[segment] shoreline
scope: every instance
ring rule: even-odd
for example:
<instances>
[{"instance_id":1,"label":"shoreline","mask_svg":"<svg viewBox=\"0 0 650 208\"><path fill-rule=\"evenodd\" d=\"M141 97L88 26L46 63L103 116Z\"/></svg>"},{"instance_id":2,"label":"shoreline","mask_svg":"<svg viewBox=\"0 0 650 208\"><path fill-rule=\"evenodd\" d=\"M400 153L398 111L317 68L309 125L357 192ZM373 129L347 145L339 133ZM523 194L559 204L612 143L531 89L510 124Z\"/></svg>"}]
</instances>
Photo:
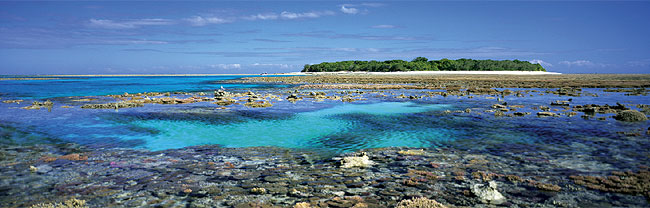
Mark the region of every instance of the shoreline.
<instances>
[{"instance_id":1,"label":"shoreline","mask_svg":"<svg viewBox=\"0 0 650 208\"><path fill-rule=\"evenodd\" d=\"M293 72L279 73L263 74L265 75L338 75L342 74L347 75L359 74L364 75L439 75L453 74L464 75L559 75L563 73L555 72L529 71L418 71L396 72L356 72L343 71L339 72ZM194 76L257 76L262 74L244 73L239 74L72 74L68 75L64 74L40 75L1 75L4 76L12 76L6 79L14 79L24 77L139 77L137 76L144 77L169 76L175 77Z\"/></svg>"},{"instance_id":2,"label":"shoreline","mask_svg":"<svg viewBox=\"0 0 650 208\"><path fill-rule=\"evenodd\" d=\"M356 72L342 71L340 72L298 72L282 73L272 74L275 75L342 75L357 75L355 74L364 75L446 75L450 74L465 75L559 75L563 73L554 72L532 71L418 71L396 72Z\"/></svg>"}]
</instances>

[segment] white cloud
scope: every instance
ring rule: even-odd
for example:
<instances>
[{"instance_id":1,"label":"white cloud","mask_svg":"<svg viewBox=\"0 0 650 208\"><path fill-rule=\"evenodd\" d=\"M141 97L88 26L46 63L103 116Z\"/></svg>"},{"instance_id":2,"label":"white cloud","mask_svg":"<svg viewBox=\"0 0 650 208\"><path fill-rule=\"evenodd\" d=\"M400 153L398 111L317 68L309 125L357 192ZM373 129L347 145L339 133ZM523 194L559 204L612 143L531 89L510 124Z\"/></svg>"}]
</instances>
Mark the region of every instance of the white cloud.
<instances>
[{"instance_id":1,"label":"white cloud","mask_svg":"<svg viewBox=\"0 0 650 208\"><path fill-rule=\"evenodd\" d=\"M199 16L192 16L194 17L183 19L186 21L190 23L191 25L196 26L204 26L210 24L219 24L228 23L232 21L216 17L204 17L206 18Z\"/></svg>"},{"instance_id":2,"label":"white cloud","mask_svg":"<svg viewBox=\"0 0 650 208\"><path fill-rule=\"evenodd\" d=\"M244 19L249 20L273 20L278 19L279 16L277 14L273 13L270 13L266 14L259 14L253 15L246 17L244 17Z\"/></svg>"},{"instance_id":3,"label":"white cloud","mask_svg":"<svg viewBox=\"0 0 650 208\"><path fill-rule=\"evenodd\" d=\"M225 69L225 70L234 69L241 69L241 64L212 64L214 65L209 65L210 68Z\"/></svg>"},{"instance_id":4,"label":"white cloud","mask_svg":"<svg viewBox=\"0 0 650 208\"><path fill-rule=\"evenodd\" d=\"M330 11L316 12L309 12L299 13L283 11L280 15L281 18L284 19L292 19L311 18L318 18L318 17L330 15L334 15L334 13Z\"/></svg>"},{"instance_id":5,"label":"white cloud","mask_svg":"<svg viewBox=\"0 0 650 208\"><path fill-rule=\"evenodd\" d=\"M371 26L371 28L380 29L390 29L397 28L397 26L393 25L387 25L383 24L385 25L377 25Z\"/></svg>"},{"instance_id":6,"label":"white cloud","mask_svg":"<svg viewBox=\"0 0 650 208\"><path fill-rule=\"evenodd\" d=\"M282 68L287 68L294 67L293 65L283 64L271 64L265 63L267 64L259 63L255 63L250 65L253 67L265 67Z\"/></svg>"},{"instance_id":7,"label":"white cloud","mask_svg":"<svg viewBox=\"0 0 650 208\"><path fill-rule=\"evenodd\" d=\"M588 67L592 68L601 67L606 67L609 65L601 63L596 63L586 60L578 60L574 61L562 61L558 63L570 67Z\"/></svg>"},{"instance_id":8,"label":"white cloud","mask_svg":"<svg viewBox=\"0 0 650 208\"><path fill-rule=\"evenodd\" d=\"M345 5L341 5L341 9L340 7L341 12L348 14L358 14L359 12L359 10L355 8L349 7L349 8Z\"/></svg>"},{"instance_id":9,"label":"white cloud","mask_svg":"<svg viewBox=\"0 0 650 208\"><path fill-rule=\"evenodd\" d=\"M539 64L543 66L553 67L553 64L546 62L542 60L537 59L533 59L533 60L528 61L533 64Z\"/></svg>"},{"instance_id":10,"label":"white cloud","mask_svg":"<svg viewBox=\"0 0 650 208\"><path fill-rule=\"evenodd\" d=\"M136 20L118 21L102 19L90 19L88 25L88 26L93 27L108 29L130 29L137 28L141 26L151 26L170 25L175 23L171 20L163 19L140 19Z\"/></svg>"}]
</instances>

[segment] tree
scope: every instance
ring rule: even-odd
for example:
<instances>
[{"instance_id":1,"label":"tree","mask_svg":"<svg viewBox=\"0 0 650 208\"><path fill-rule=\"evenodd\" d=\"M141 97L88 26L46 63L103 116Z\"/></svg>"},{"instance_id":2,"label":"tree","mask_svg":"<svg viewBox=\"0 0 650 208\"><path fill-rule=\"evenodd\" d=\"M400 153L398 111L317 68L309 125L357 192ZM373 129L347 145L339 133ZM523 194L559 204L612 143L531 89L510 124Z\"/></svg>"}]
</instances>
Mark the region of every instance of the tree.
<instances>
[{"instance_id":1,"label":"tree","mask_svg":"<svg viewBox=\"0 0 650 208\"><path fill-rule=\"evenodd\" d=\"M410 62L402 60L387 60L382 62L376 61L355 61L325 62L318 64L309 65L309 64L304 65L303 72L323 72L346 71L368 71L379 72L402 71L436 71L440 70L449 71L491 71L514 70L537 71L547 71L539 64L533 64L527 61L513 60L477 60L467 59L449 60L449 59L433 60L429 61L426 57L417 57Z\"/></svg>"},{"instance_id":2,"label":"tree","mask_svg":"<svg viewBox=\"0 0 650 208\"><path fill-rule=\"evenodd\" d=\"M417 57L410 62L427 62L428 60L427 58L423 57Z\"/></svg>"}]
</instances>

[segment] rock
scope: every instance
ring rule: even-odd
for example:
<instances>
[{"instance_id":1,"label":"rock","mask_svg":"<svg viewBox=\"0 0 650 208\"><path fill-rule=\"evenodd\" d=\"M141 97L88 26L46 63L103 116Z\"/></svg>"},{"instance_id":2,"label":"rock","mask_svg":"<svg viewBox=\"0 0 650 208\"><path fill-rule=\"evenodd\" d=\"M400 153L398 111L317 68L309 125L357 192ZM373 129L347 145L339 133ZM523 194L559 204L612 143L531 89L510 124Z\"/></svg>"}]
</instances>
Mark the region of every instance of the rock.
<instances>
[{"instance_id":1,"label":"rock","mask_svg":"<svg viewBox=\"0 0 650 208\"><path fill-rule=\"evenodd\" d=\"M248 102L244 104L245 106L255 108L261 108L270 107L274 105L269 102L265 101L259 101L255 102Z\"/></svg>"},{"instance_id":2,"label":"rock","mask_svg":"<svg viewBox=\"0 0 650 208\"><path fill-rule=\"evenodd\" d=\"M46 108L51 109L53 105L53 101L52 103L50 100L46 100L48 101L42 102L34 101L31 106L23 107L23 109L29 109L27 110L36 109Z\"/></svg>"},{"instance_id":3,"label":"rock","mask_svg":"<svg viewBox=\"0 0 650 208\"><path fill-rule=\"evenodd\" d=\"M299 98L297 94L290 94L286 99L291 102L294 102L298 100L302 100L302 99L300 96Z\"/></svg>"},{"instance_id":4,"label":"rock","mask_svg":"<svg viewBox=\"0 0 650 208\"><path fill-rule=\"evenodd\" d=\"M515 116L524 116L530 114L530 112L516 112L512 114Z\"/></svg>"},{"instance_id":5,"label":"rock","mask_svg":"<svg viewBox=\"0 0 650 208\"><path fill-rule=\"evenodd\" d=\"M268 191L264 188L256 187L257 188L252 188L251 191L251 193L256 194L260 194L260 195L268 193L266 192Z\"/></svg>"},{"instance_id":6,"label":"rock","mask_svg":"<svg viewBox=\"0 0 650 208\"><path fill-rule=\"evenodd\" d=\"M423 149L414 150L410 149L412 150L402 150L398 151L398 154L403 155L408 155L413 156L424 155L425 153Z\"/></svg>"},{"instance_id":7,"label":"rock","mask_svg":"<svg viewBox=\"0 0 650 208\"><path fill-rule=\"evenodd\" d=\"M494 114L495 117L505 116L505 113L502 111L495 111Z\"/></svg>"},{"instance_id":8,"label":"rock","mask_svg":"<svg viewBox=\"0 0 650 208\"><path fill-rule=\"evenodd\" d=\"M507 106L499 104L493 104L492 107L494 109L498 109L507 108Z\"/></svg>"},{"instance_id":9,"label":"rock","mask_svg":"<svg viewBox=\"0 0 650 208\"><path fill-rule=\"evenodd\" d=\"M633 122L646 121L647 119L646 115L636 110L626 110L619 112L615 117L614 115L614 119L622 121L631 122Z\"/></svg>"},{"instance_id":10,"label":"rock","mask_svg":"<svg viewBox=\"0 0 650 208\"><path fill-rule=\"evenodd\" d=\"M215 91L214 96L217 100L221 100L225 98L232 97L232 94L223 90L217 90L219 91Z\"/></svg>"},{"instance_id":11,"label":"rock","mask_svg":"<svg viewBox=\"0 0 650 208\"><path fill-rule=\"evenodd\" d=\"M86 104L82 106L81 107L81 108L88 109L112 109L127 108L142 107L145 105L141 103L133 103L121 102L120 103L116 103L96 104Z\"/></svg>"},{"instance_id":12,"label":"rock","mask_svg":"<svg viewBox=\"0 0 650 208\"><path fill-rule=\"evenodd\" d=\"M19 104L24 101L22 100L6 100L1 102L6 103L14 103Z\"/></svg>"},{"instance_id":13,"label":"rock","mask_svg":"<svg viewBox=\"0 0 650 208\"><path fill-rule=\"evenodd\" d=\"M218 101L212 103L215 104L222 106L225 106L233 104L237 101L231 98L225 97L222 98L218 99Z\"/></svg>"},{"instance_id":14,"label":"rock","mask_svg":"<svg viewBox=\"0 0 650 208\"><path fill-rule=\"evenodd\" d=\"M543 117L550 116L554 117L558 117L559 116L555 113L551 112L539 112L538 111L537 116Z\"/></svg>"},{"instance_id":15,"label":"rock","mask_svg":"<svg viewBox=\"0 0 650 208\"><path fill-rule=\"evenodd\" d=\"M482 203L493 204L497 205L505 202L506 198L497 190L497 186L496 182L492 181L490 181L487 185L485 184L476 184L472 185L471 190L472 193L478 197Z\"/></svg>"},{"instance_id":16,"label":"rock","mask_svg":"<svg viewBox=\"0 0 650 208\"><path fill-rule=\"evenodd\" d=\"M567 106L571 105L569 103L569 101L566 101L556 100L558 101L551 102L550 105L553 106Z\"/></svg>"},{"instance_id":17,"label":"rock","mask_svg":"<svg viewBox=\"0 0 650 208\"><path fill-rule=\"evenodd\" d=\"M51 166L47 165L38 165L40 166L34 167L36 169L31 172L37 172L35 173L44 174L50 172L53 168ZM32 167L34 166L30 166L30 170L32 170Z\"/></svg>"},{"instance_id":18,"label":"rock","mask_svg":"<svg viewBox=\"0 0 650 208\"><path fill-rule=\"evenodd\" d=\"M344 168L348 168L359 167L366 168L371 166L375 163L373 161L369 160L369 157L364 153L363 152L362 156L356 156L344 157L341 161L341 167Z\"/></svg>"}]
</instances>

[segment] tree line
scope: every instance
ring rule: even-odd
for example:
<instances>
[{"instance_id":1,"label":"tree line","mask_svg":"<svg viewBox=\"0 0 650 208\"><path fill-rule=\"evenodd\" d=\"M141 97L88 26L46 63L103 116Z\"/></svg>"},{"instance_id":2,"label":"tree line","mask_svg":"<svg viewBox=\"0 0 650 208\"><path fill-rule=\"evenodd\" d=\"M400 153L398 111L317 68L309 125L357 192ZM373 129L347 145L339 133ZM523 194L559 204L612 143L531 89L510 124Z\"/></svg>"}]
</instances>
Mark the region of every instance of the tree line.
<instances>
[{"instance_id":1,"label":"tree line","mask_svg":"<svg viewBox=\"0 0 650 208\"><path fill-rule=\"evenodd\" d=\"M447 59L435 60L429 60L424 57L417 57L411 61L397 60L387 60L382 62L378 61L352 61L324 62L319 64L305 65L302 72L325 72L348 71L390 72L401 71L547 71L539 64L534 64L527 61L513 60L483 60L463 59L451 60Z\"/></svg>"}]
</instances>

